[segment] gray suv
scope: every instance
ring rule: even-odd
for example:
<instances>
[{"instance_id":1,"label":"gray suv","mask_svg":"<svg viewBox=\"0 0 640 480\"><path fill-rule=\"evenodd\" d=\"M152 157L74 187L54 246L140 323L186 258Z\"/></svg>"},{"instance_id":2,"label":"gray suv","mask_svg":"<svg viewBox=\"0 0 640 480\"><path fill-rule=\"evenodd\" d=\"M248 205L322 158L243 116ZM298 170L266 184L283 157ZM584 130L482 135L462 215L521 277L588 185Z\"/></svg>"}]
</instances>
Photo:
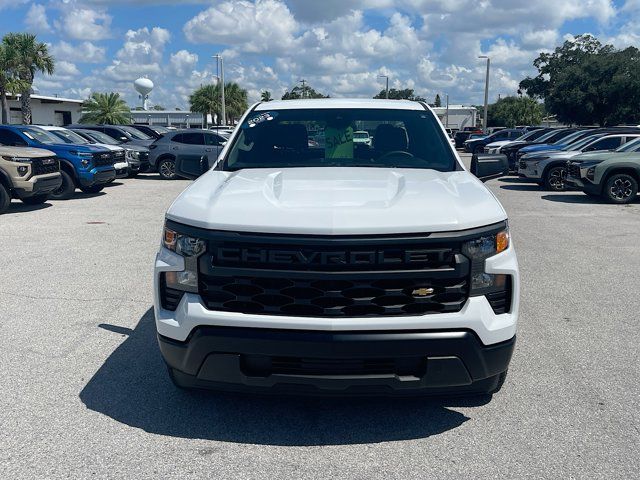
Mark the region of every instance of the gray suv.
<instances>
[{"instance_id":1,"label":"gray suv","mask_svg":"<svg viewBox=\"0 0 640 480\"><path fill-rule=\"evenodd\" d=\"M217 133L206 130L194 129L171 131L150 145L150 169L158 171L161 178L169 180L177 178L175 165L178 160L182 163L189 164L200 164L201 158L206 157L210 163L215 162L227 139Z\"/></svg>"}]
</instances>

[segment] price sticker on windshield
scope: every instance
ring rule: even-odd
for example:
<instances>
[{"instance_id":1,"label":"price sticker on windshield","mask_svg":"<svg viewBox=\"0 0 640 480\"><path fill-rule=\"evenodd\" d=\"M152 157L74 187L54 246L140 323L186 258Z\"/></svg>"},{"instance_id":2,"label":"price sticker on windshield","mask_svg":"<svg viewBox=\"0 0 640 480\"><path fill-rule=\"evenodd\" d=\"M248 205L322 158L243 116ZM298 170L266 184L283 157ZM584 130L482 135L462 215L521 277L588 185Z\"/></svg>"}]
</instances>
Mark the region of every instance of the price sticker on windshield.
<instances>
[{"instance_id":1,"label":"price sticker on windshield","mask_svg":"<svg viewBox=\"0 0 640 480\"><path fill-rule=\"evenodd\" d=\"M272 121L277 116L277 112L265 112L261 114L248 120L247 121L247 127L252 128L260 124L268 121Z\"/></svg>"}]
</instances>

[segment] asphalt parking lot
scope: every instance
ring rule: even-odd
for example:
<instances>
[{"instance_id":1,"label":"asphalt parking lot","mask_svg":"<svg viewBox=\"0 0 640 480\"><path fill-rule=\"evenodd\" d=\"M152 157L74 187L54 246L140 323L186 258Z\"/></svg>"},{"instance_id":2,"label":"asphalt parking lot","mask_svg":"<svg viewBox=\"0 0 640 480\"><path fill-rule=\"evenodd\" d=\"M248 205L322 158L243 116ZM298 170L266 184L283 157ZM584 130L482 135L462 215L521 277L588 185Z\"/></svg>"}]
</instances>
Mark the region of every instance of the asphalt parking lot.
<instances>
[{"instance_id":1,"label":"asphalt parking lot","mask_svg":"<svg viewBox=\"0 0 640 480\"><path fill-rule=\"evenodd\" d=\"M549 193L511 177L489 183L507 210L522 272L523 291L517 350L504 389L489 402L487 398L430 400L347 399L343 400L239 397L177 391L170 383L157 350L152 309L151 275L165 210L188 181L165 182L152 175L117 182L98 195L80 195L67 202L51 202L37 209L16 203L0 219L0 478L386 478L635 478L640 468L640 366L639 341L640 201L627 206L607 205L577 192Z\"/></svg>"}]
</instances>

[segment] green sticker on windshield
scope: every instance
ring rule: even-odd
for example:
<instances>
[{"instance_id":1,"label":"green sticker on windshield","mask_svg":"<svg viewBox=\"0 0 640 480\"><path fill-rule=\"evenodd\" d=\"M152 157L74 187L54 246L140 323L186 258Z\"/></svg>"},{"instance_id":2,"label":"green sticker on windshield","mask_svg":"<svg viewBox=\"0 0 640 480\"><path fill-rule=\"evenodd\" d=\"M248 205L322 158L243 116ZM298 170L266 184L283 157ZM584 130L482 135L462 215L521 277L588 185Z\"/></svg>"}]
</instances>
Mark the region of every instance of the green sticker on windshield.
<instances>
[{"instance_id":1,"label":"green sticker on windshield","mask_svg":"<svg viewBox=\"0 0 640 480\"><path fill-rule=\"evenodd\" d=\"M325 158L330 159L346 158L350 159L354 157L353 136L353 128L350 126L344 128L328 126L325 129Z\"/></svg>"}]
</instances>

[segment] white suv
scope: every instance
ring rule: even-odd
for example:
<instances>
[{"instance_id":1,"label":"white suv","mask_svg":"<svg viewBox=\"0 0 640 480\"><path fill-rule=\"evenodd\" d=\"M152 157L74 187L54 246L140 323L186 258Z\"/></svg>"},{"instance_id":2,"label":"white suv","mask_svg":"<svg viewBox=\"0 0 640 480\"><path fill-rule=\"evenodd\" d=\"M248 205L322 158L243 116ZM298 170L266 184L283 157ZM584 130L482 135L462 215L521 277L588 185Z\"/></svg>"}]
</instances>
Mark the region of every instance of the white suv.
<instances>
[{"instance_id":1,"label":"white suv","mask_svg":"<svg viewBox=\"0 0 640 480\"><path fill-rule=\"evenodd\" d=\"M176 386L239 391L353 394L392 394L493 393L502 387L515 343L519 288L518 262L509 235L506 213L492 193L463 166L438 119L426 104L406 101L325 99L259 103L248 110L212 168L184 191L169 208L154 274L155 313L160 349ZM472 171L481 178L495 178L509 170L504 156L473 160ZM354 141L354 132L367 130L373 138L372 146ZM324 141L309 143L309 131ZM178 173L189 177L177 163Z\"/></svg>"}]
</instances>

